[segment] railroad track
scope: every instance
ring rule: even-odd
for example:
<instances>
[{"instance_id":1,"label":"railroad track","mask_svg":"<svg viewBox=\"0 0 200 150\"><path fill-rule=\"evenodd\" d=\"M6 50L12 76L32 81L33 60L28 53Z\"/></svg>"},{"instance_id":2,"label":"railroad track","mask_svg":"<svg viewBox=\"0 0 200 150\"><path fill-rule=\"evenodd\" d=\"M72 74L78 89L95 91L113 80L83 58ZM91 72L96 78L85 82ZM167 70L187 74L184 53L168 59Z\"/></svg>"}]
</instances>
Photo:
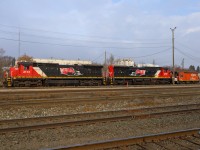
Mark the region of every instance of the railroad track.
<instances>
[{"instance_id":1,"label":"railroad track","mask_svg":"<svg viewBox=\"0 0 200 150\"><path fill-rule=\"evenodd\" d=\"M191 104L189 105L181 105L160 107L144 108L136 109L122 110L112 111L96 112L88 113L74 114L66 115L52 116L29 118L6 120L0 120L0 129L8 128L12 128L37 125L47 124L58 123L62 123L64 119L66 123L67 122L87 120L91 120L93 119L106 118L123 117L128 117L133 116L130 118L139 118L139 115L144 115L140 117L144 117L148 116L148 117L156 115L161 115L158 113L168 114L175 113L179 113L185 111L198 111L200 108L200 104Z\"/></svg>"},{"instance_id":2,"label":"railroad track","mask_svg":"<svg viewBox=\"0 0 200 150\"><path fill-rule=\"evenodd\" d=\"M165 116L178 115L185 115L188 113L194 113L199 115L200 111L200 108L196 108L196 109L179 110L163 112L155 113L151 113L135 115L131 114L119 116L110 117L98 118L92 118L84 120L72 121L57 122L55 123L43 124L27 126L15 127L8 128L4 128L0 129L0 134L6 134L12 132L16 133L17 132L29 131L45 129L54 129L64 127L80 126L94 124L110 122L124 121L136 119L144 119L153 118L157 118ZM9 122L8 120L4 122ZM86 114L82 114L83 116ZM19 120L17 121L21 121L23 120ZM35 119L33 118L32 118L33 120ZM31 118L29 121L31 120L32 122ZM15 119L14 121L16 121ZM11 120L10 122L12 122ZM51 120L51 117L50 118Z\"/></svg>"},{"instance_id":3,"label":"railroad track","mask_svg":"<svg viewBox=\"0 0 200 150\"><path fill-rule=\"evenodd\" d=\"M134 137L125 138L109 140L96 142L81 144L72 145L68 146L62 146L53 148L45 149L46 150L92 150L97 149L95 150L100 150L107 149L105 150L119 149L134 150L142 149L147 150L158 149L169 150L174 149L178 149L185 150L183 149L189 150L200 149L200 128L195 128L197 129L191 129L172 132L162 133L144 136Z\"/></svg>"},{"instance_id":4,"label":"railroad track","mask_svg":"<svg viewBox=\"0 0 200 150\"><path fill-rule=\"evenodd\" d=\"M116 96L120 94L123 95L127 93L128 95L133 94L138 97L141 93L146 95L147 93L147 97L149 94L156 95L170 93L173 95L176 95L178 91L181 95L182 92L186 92L191 94L195 92L194 91L199 93L200 91L199 86L195 86L189 87L191 86L176 87L172 86L170 87L156 87L128 88L112 88L92 89L88 88L82 89L35 89L29 90L31 89L27 89L21 90L23 89L4 90L0 90L0 100L7 100L5 101L14 100L23 100L32 99L51 98L61 98L65 97L65 98L73 96L75 97L78 95L91 95L100 97L102 96L103 97Z\"/></svg>"},{"instance_id":5,"label":"railroad track","mask_svg":"<svg viewBox=\"0 0 200 150\"><path fill-rule=\"evenodd\" d=\"M54 142L58 143L56 145L69 145L77 143L84 143L87 141L99 141L99 139L95 136L101 136L98 130L97 129L97 134L96 132L92 130L93 134L88 134L88 131L91 132L91 128L95 127L100 128L103 132L103 129L107 126L111 124L119 124L119 119L117 122L113 120L108 122L104 121L96 122L88 122L90 123L85 122L84 124L66 124L54 126L49 126L46 128L37 127L35 128L24 128L20 130L16 130L8 131L0 133L0 143L3 143L2 148L7 139L8 143L8 144L1 149L7 149L7 147L12 147L9 149L43 149L46 147L55 147L55 145L54 146L50 144L51 142L56 143ZM143 117L141 118L135 118L138 119L133 122L137 122L141 120L151 120L152 118L148 119L148 118ZM173 114L182 118L183 118L188 115L186 114L179 114L183 116L182 117L177 114ZM125 122L133 120L134 119L127 119L123 120L120 120L120 122L126 121ZM199 114L193 113L188 116L199 115ZM156 116L159 121L162 117ZM162 119L168 117L165 115L163 115ZM100 140L107 139L111 139L106 137ZM83 130L86 128L90 130L87 131ZM82 137L86 140L81 140L81 136ZM117 129L122 131L121 127ZM12 143L12 146L8 145ZM66 143L70 143L71 144L66 144ZM86 135L83 133L87 133ZM116 138L119 136L115 136ZM58 144L61 142L62 144ZM104 127L99 127L102 126ZM88 138L89 140L86 139Z\"/></svg>"},{"instance_id":6,"label":"railroad track","mask_svg":"<svg viewBox=\"0 0 200 150\"><path fill-rule=\"evenodd\" d=\"M200 94L200 90L199 86L184 89L183 87L174 88L174 85L165 89L163 87L139 88L116 88L110 88L90 90L90 89L78 89L69 90L65 89L51 90L42 89L34 90L20 90L4 92L0 91L0 109L2 118L25 118L23 119L1 120L0 123L0 144L3 149L26 149L31 146L35 149L47 147L55 147L59 145L65 145L80 144L84 145L89 141L93 142L98 141L104 142L110 139L134 136L143 136L147 134L152 135L157 133L181 130L199 127L200 106L198 97ZM136 144L122 145L118 147L110 147L110 149L117 149L121 147L125 149L139 146L140 149L147 149L148 146L152 146L152 149L156 149L155 145L160 146L159 145L166 146L161 142L150 142L150 144L146 146L144 142L140 145ZM126 109L129 108L138 108L133 110L121 110L117 111L117 109ZM24 117L47 116L48 117L28 118ZM166 106L172 105L169 107L154 107L157 106ZM89 112L91 113L76 114L81 112ZM62 109L68 109L65 111L59 111ZM68 114L71 113L71 115L60 115L61 114ZM61 116L48 116L50 115L59 115ZM191 140L193 142L195 142L196 138ZM190 103L192 105L182 105ZM110 111L103 112L106 110L114 110ZM73 109L78 109L74 111Z\"/></svg>"},{"instance_id":7,"label":"railroad track","mask_svg":"<svg viewBox=\"0 0 200 150\"><path fill-rule=\"evenodd\" d=\"M92 102L97 103L105 101L115 101L128 100L132 100L136 98L146 99L146 98L150 99L156 97L162 98L171 97L177 97L194 96L198 96L200 95L200 91L193 91L193 93L189 92L175 93L153 93L147 94L149 93L141 94L129 93L127 92L120 95L120 93L116 94L117 95L103 96L92 96L90 93L86 95L81 94L83 96L74 96L76 97L70 96L59 98L55 98L55 95L53 98L43 99L30 99L12 100L0 100L0 107L4 107L22 105L39 105L37 104L43 105L47 104L64 103L87 103Z\"/></svg>"}]
</instances>

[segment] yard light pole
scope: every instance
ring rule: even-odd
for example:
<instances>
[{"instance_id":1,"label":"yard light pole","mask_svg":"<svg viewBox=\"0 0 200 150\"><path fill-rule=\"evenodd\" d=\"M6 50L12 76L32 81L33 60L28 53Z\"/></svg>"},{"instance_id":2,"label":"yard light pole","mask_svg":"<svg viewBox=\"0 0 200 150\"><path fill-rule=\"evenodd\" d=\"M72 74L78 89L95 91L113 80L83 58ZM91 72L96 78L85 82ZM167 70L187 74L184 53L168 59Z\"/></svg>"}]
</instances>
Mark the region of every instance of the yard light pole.
<instances>
[{"instance_id":1,"label":"yard light pole","mask_svg":"<svg viewBox=\"0 0 200 150\"><path fill-rule=\"evenodd\" d=\"M172 28L174 29L170 28L172 32L172 66L173 70L172 81L173 85L175 82L174 83L175 77L175 73L174 60L174 32L176 28L177 27Z\"/></svg>"}]
</instances>

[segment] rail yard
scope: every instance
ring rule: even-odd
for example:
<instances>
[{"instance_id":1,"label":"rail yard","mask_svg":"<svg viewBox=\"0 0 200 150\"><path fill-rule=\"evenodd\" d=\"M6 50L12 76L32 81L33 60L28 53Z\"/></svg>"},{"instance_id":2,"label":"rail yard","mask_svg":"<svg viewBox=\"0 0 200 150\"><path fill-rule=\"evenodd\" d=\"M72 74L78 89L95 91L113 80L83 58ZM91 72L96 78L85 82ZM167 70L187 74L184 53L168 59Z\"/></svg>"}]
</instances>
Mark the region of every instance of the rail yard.
<instances>
[{"instance_id":1,"label":"rail yard","mask_svg":"<svg viewBox=\"0 0 200 150\"><path fill-rule=\"evenodd\" d=\"M62 88L55 87L43 88L18 88L0 89L0 141L1 149L80 149L102 149L111 150L128 149L132 150L151 149L200 149L200 87L197 83L196 85L176 85L152 86L118 87L114 86L100 87L86 87L76 88L72 87Z\"/></svg>"},{"instance_id":2,"label":"rail yard","mask_svg":"<svg viewBox=\"0 0 200 150\"><path fill-rule=\"evenodd\" d=\"M0 150L200 150L200 65L199 48L200 26L200 0L189 1L185 0L164 1L158 0L97 0L93 1L89 0L82 1L78 0L37 0L20 0L16 1L0 0L0 127Z\"/></svg>"}]
</instances>

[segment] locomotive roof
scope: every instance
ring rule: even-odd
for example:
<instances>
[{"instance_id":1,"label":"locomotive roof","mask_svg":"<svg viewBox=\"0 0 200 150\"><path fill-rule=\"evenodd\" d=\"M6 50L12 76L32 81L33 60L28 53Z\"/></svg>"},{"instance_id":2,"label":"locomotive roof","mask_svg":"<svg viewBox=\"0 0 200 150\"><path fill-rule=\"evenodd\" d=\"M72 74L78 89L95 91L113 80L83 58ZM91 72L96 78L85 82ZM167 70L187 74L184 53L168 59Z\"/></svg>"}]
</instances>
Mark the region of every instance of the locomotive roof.
<instances>
[{"instance_id":1,"label":"locomotive roof","mask_svg":"<svg viewBox=\"0 0 200 150\"><path fill-rule=\"evenodd\" d=\"M24 66L31 66L29 65L38 66L91 66L98 67L96 66L101 67L103 66L99 64L71 64L61 65L58 63L44 63L30 62L18 62L18 64L20 64Z\"/></svg>"},{"instance_id":2,"label":"locomotive roof","mask_svg":"<svg viewBox=\"0 0 200 150\"><path fill-rule=\"evenodd\" d=\"M199 73L196 71L184 70L186 71L175 71L178 73Z\"/></svg>"},{"instance_id":3,"label":"locomotive roof","mask_svg":"<svg viewBox=\"0 0 200 150\"><path fill-rule=\"evenodd\" d=\"M143 67L129 66L114 66L114 68L126 68L133 69L131 68L138 69L159 69L161 68L166 69L170 69L166 67Z\"/></svg>"},{"instance_id":4,"label":"locomotive roof","mask_svg":"<svg viewBox=\"0 0 200 150\"><path fill-rule=\"evenodd\" d=\"M33 62L19 62L16 64L20 65L19 64L26 66L34 65L33 64Z\"/></svg>"}]
</instances>

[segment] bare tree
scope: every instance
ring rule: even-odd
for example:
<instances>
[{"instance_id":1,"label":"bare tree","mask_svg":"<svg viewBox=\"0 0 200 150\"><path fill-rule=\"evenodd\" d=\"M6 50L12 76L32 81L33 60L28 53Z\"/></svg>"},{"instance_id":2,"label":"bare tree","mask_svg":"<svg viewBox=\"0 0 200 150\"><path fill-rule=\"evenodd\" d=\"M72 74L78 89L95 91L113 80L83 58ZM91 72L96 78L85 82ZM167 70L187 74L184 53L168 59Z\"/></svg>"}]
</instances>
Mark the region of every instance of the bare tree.
<instances>
[{"instance_id":1,"label":"bare tree","mask_svg":"<svg viewBox=\"0 0 200 150\"><path fill-rule=\"evenodd\" d=\"M155 59L153 59L153 63L151 64L155 65Z\"/></svg>"},{"instance_id":2,"label":"bare tree","mask_svg":"<svg viewBox=\"0 0 200 150\"><path fill-rule=\"evenodd\" d=\"M0 84L2 84L3 74L5 68L10 66L11 65L14 58L10 56L4 56L5 50L1 48L0 49Z\"/></svg>"},{"instance_id":3,"label":"bare tree","mask_svg":"<svg viewBox=\"0 0 200 150\"><path fill-rule=\"evenodd\" d=\"M0 57L4 57L3 56L5 52L6 51L2 48L0 48Z\"/></svg>"},{"instance_id":4,"label":"bare tree","mask_svg":"<svg viewBox=\"0 0 200 150\"><path fill-rule=\"evenodd\" d=\"M23 61L32 62L33 61L33 57L29 56L25 54L21 56L16 60L19 61Z\"/></svg>"},{"instance_id":5,"label":"bare tree","mask_svg":"<svg viewBox=\"0 0 200 150\"><path fill-rule=\"evenodd\" d=\"M197 71L199 74L200 72L200 66L197 66L196 72Z\"/></svg>"},{"instance_id":6,"label":"bare tree","mask_svg":"<svg viewBox=\"0 0 200 150\"><path fill-rule=\"evenodd\" d=\"M0 50L0 77L3 71L2 70L2 69L4 65L3 58L3 56L5 52L1 47Z\"/></svg>"},{"instance_id":7,"label":"bare tree","mask_svg":"<svg viewBox=\"0 0 200 150\"><path fill-rule=\"evenodd\" d=\"M189 68L190 71L195 71L195 66L194 65L190 65Z\"/></svg>"}]
</instances>

